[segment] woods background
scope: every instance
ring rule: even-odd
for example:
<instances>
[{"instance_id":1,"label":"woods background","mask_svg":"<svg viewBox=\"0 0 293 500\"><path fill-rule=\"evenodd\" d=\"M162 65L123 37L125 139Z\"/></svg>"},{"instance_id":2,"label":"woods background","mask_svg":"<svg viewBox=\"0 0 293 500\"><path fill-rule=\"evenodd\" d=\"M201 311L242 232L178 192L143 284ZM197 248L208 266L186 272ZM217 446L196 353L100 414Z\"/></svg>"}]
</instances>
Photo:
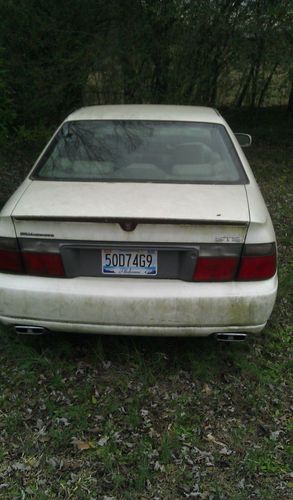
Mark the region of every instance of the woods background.
<instances>
[{"instance_id":1,"label":"woods background","mask_svg":"<svg viewBox=\"0 0 293 500\"><path fill-rule=\"evenodd\" d=\"M164 103L258 108L265 106L286 106L290 113L293 109L293 0L73 0L66 2L51 0L0 0L0 140L5 141L14 134L34 134L34 130L55 125L72 110L85 104L124 103Z\"/></svg>"}]
</instances>

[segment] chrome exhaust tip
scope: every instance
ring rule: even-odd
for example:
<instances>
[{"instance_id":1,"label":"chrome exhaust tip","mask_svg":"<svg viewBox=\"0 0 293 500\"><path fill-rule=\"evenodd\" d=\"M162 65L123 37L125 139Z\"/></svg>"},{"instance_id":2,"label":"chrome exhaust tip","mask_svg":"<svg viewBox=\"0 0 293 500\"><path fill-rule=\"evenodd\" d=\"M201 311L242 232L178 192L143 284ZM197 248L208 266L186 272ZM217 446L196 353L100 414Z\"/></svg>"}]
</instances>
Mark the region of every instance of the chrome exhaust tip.
<instances>
[{"instance_id":1,"label":"chrome exhaust tip","mask_svg":"<svg viewBox=\"0 0 293 500\"><path fill-rule=\"evenodd\" d=\"M20 325L16 325L18 326L14 326L15 331L17 334L24 335L44 335L47 331L45 328L37 326L32 326Z\"/></svg>"},{"instance_id":2,"label":"chrome exhaust tip","mask_svg":"<svg viewBox=\"0 0 293 500\"><path fill-rule=\"evenodd\" d=\"M247 334L243 333L218 333L214 336L216 336L216 340L222 342L242 342L246 340L247 338Z\"/></svg>"}]
</instances>

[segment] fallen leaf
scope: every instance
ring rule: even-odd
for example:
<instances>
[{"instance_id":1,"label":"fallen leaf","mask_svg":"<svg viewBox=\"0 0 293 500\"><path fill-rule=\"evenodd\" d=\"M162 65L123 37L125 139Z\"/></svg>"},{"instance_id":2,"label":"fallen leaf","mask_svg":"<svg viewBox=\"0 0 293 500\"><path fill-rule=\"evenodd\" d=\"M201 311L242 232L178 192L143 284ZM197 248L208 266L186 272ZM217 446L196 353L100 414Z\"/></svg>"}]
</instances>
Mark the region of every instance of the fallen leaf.
<instances>
[{"instance_id":1,"label":"fallen leaf","mask_svg":"<svg viewBox=\"0 0 293 500\"><path fill-rule=\"evenodd\" d=\"M108 437L104 437L100 439L99 440L97 444L100 446L105 446L106 442L107 443L109 439Z\"/></svg>"},{"instance_id":2,"label":"fallen leaf","mask_svg":"<svg viewBox=\"0 0 293 500\"><path fill-rule=\"evenodd\" d=\"M99 434L101 430L101 428L99 427L95 427L87 430L89 431L87 432L94 434Z\"/></svg>"},{"instance_id":3,"label":"fallen leaf","mask_svg":"<svg viewBox=\"0 0 293 500\"><path fill-rule=\"evenodd\" d=\"M217 441L215 437L210 433L207 435L207 439L212 442L220 446L225 447L227 446L222 442L218 441Z\"/></svg>"},{"instance_id":4,"label":"fallen leaf","mask_svg":"<svg viewBox=\"0 0 293 500\"><path fill-rule=\"evenodd\" d=\"M40 430L44 426L44 422L40 419L37 419L36 427Z\"/></svg>"},{"instance_id":5,"label":"fallen leaf","mask_svg":"<svg viewBox=\"0 0 293 500\"><path fill-rule=\"evenodd\" d=\"M50 439L51 438L47 435L41 435L38 437L38 441L39 441L43 443L48 442Z\"/></svg>"},{"instance_id":6,"label":"fallen leaf","mask_svg":"<svg viewBox=\"0 0 293 500\"><path fill-rule=\"evenodd\" d=\"M243 478L239 481L238 486L240 489L244 489L245 485L245 478Z\"/></svg>"},{"instance_id":7,"label":"fallen leaf","mask_svg":"<svg viewBox=\"0 0 293 500\"><path fill-rule=\"evenodd\" d=\"M72 443L75 447L81 451L89 449L93 447L91 443L87 441L85 441L74 439L72 442Z\"/></svg>"},{"instance_id":8,"label":"fallen leaf","mask_svg":"<svg viewBox=\"0 0 293 500\"><path fill-rule=\"evenodd\" d=\"M165 468L163 464L160 464L157 460L154 465L154 469L155 471L159 471L164 472L165 470Z\"/></svg>"},{"instance_id":9,"label":"fallen leaf","mask_svg":"<svg viewBox=\"0 0 293 500\"><path fill-rule=\"evenodd\" d=\"M12 468L15 470L24 471L28 471L32 468L31 467L24 464L25 463L18 462L14 462L16 463L12 464Z\"/></svg>"},{"instance_id":10,"label":"fallen leaf","mask_svg":"<svg viewBox=\"0 0 293 500\"><path fill-rule=\"evenodd\" d=\"M231 455L232 453L232 451L225 446L218 452L222 455Z\"/></svg>"},{"instance_id":11,"label":"fallen leaf","mask_svg":"<svg viewBox=\"0 0 293 500\"><path fill-rule=\"evenodd\" d=\"M111 362L109 361L103 361L102 364L104 369L109 369L111 366Z\"/></svg>"},{"instance_id":12,"label":"fallen leaf","mask_svg":"<svg viewBox=\"0 0 293 500\"><path fill-rule=\"evenodd\" d=\"M280 430L276 430L278 431L271 432L270 437L271 440L276 441L278 438L281 432Z\"/></svg>"},{"instance_id":13,"label":"fallen leaf","mask_svg":"<svg viewBox=\"0 0 293 500\"><path fill-rule=\"evenodd\" d=\"M208 395L210 395L212 393L212 389L211 388L208 384L204 384L203 388L203 392L207 394Z\"/></svg>"},{"instance_id":14,"label":"fallen leaf","mask_svg":"<svg viewBox=\"0 0 293 500\"><path fill-rule=\"evenodd\" d=\"M64 417L59 418L58 416L56 419L56 423L59 424L61 424L65 426L69 426L71 424L68 421L68 419Z\"/></svg>"}]
</instances>

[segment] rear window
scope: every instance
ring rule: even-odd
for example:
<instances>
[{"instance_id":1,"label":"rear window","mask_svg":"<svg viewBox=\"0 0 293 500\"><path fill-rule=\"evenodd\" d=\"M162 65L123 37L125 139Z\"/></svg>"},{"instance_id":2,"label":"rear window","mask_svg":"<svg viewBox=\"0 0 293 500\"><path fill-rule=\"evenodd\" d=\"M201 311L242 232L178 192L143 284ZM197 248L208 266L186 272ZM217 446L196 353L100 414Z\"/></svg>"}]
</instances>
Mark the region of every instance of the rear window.
<instances>
[{"instance_id":1,"label":"rear window","mask_svg":"<svg viewBox=\"0 0 293 500\"><path fill-rule=\"evenodd\" d=\"M225 184L239 184L248 182L232 142L224 126L219 124L129 120L119 121L97 120L65 122L39 161L33 173L33 178L48 180L138 182Z\"/></svg>"}]
</instances>

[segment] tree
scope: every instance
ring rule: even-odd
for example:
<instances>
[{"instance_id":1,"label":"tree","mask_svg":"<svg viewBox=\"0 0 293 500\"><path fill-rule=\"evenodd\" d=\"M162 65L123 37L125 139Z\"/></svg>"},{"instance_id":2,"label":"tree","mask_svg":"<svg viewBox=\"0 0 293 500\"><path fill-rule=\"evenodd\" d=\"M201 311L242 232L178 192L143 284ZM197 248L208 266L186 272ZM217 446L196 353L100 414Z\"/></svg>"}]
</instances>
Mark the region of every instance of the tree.
<instances>
[{"instance_id":1,"label":"tree","mask_svg":"<svg viewBox=\"0 0 293 500\"><path fill-rule=\"evenodd\" d=\"M74 109L86 103L138 103L142 102L215 105L232 104L258 107L268 103L271 87L281 97L281 85L287 85L288 107L292 110L292 52L293 0L190 0L91 0L72 0L64 9L64 3L53 0L0 0L0 60L1 114L10 129L16 116L18 125L35 128L40 123L47 125L54 124Z\"/></svg>"}]
</instances>

